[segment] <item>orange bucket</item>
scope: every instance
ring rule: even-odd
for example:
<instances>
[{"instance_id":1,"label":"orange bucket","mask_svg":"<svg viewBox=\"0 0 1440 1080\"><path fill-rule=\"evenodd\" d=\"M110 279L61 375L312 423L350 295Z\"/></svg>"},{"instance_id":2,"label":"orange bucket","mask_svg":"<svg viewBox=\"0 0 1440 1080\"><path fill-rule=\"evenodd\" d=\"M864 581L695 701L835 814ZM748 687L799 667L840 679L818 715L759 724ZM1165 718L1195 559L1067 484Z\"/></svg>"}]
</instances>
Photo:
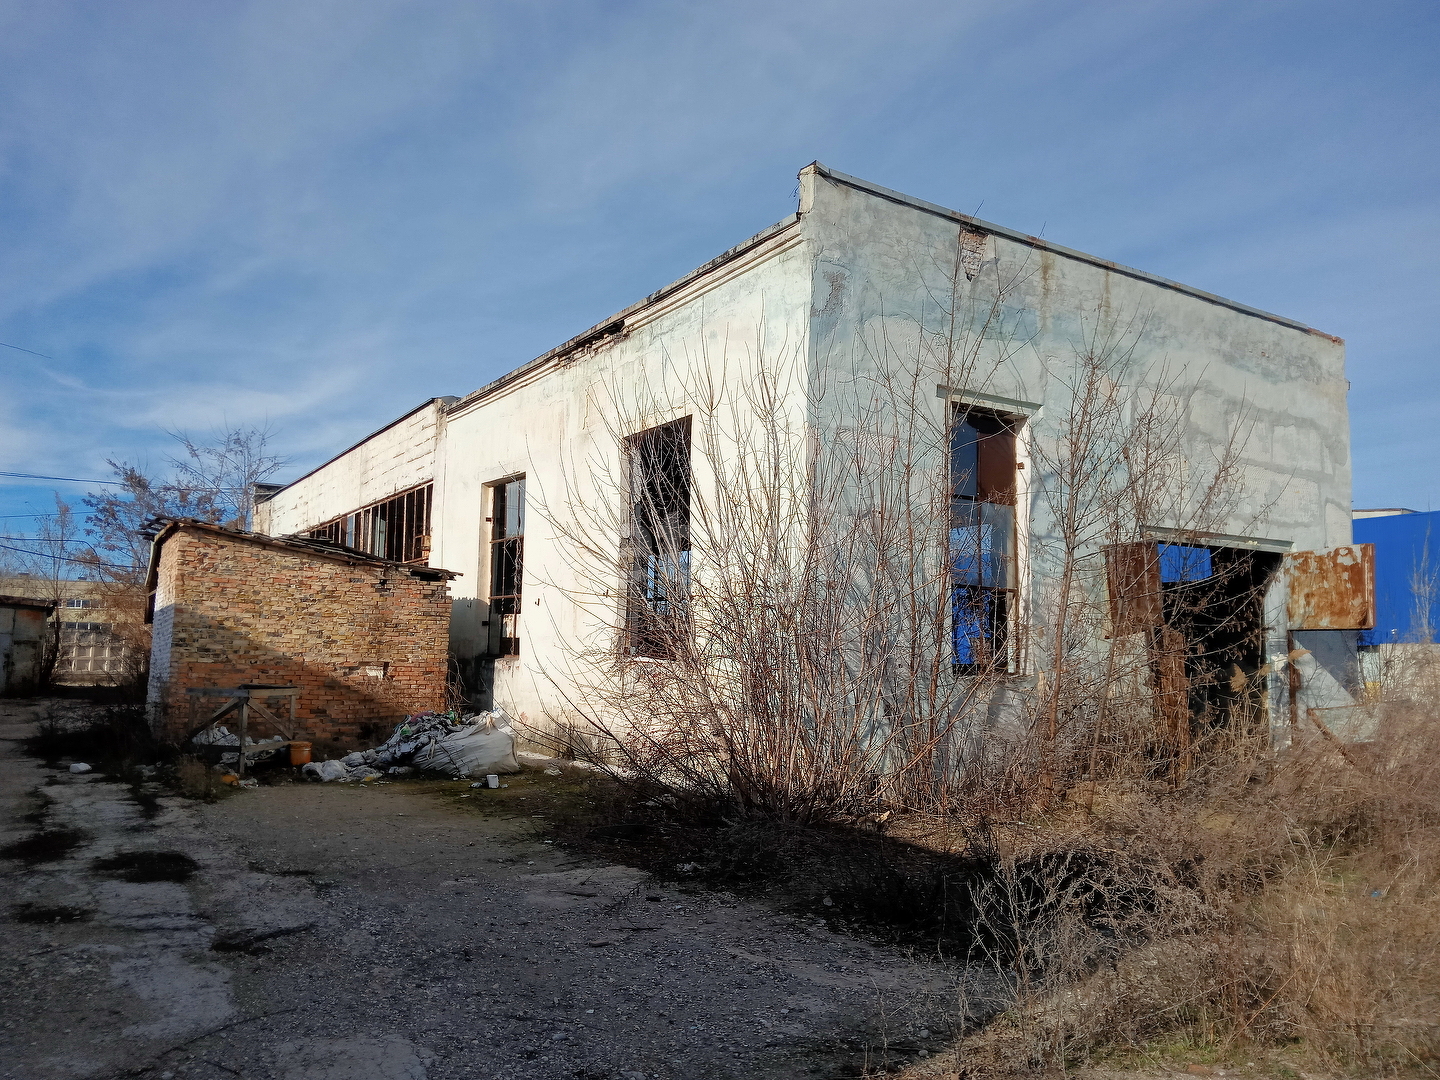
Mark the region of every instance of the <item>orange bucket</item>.
<instances>
[{"instance_id":1,"label":"orange bucket","mask_svg":"<svg viewBox=\"0 0 1440 1080\"><path fill-rule=\"evenodd\" d=\"M312 743L302 741L291 741L289 745L290 762L291 766L300 766L310 763Z\"/></svg>"}]
</instances>

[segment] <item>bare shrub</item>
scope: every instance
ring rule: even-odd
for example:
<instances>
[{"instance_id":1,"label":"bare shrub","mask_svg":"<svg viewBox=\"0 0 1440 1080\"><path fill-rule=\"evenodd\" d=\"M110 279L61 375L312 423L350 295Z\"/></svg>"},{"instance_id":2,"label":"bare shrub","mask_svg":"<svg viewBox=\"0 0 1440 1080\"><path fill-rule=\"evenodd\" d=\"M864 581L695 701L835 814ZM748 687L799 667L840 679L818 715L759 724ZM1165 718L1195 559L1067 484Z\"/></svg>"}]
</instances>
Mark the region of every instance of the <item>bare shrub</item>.
<instances>
[{"instance_id":1,"label":"bare shrub","mask_svg":"<svg viewBox=\"0 0 1440 1080\"><path fill-rule=\"evenodd\" d=\"M649 857L718 880L780 880L787 902L925 933L984 975L985 1000L960 1000L961 1055L994 1067L1063 1068L1115 1047L1174 1038L1214 1049L1298 1040L1332 1061L1386 1067L1434 1057L1438 769L1433 720L1422 710L1361 752L1298 740L1281 754L1272 727L1265 607L1279 559L1206 543L1216 533L1255 533L1267 509L1250 503L1241 465L1250 423L1233 415L1224 437L1195 445L1185 420L1197 380L1136 362L1145 321L1097 320L1069 358L1051 365L1046 422L1027 432L1029 489L996 490L983 508L963 503L952 435L980 407L937 399L936 385L982 390L996 363L1006 287L984 302L955 299L917 333L868 342L862 354L810 371L805 358L752 352L684 366L672 385L600 389L595 403L615 450L570 463L559 491L533 491L533 506L571 557L572 580L548 582L572 598L587 629L566 670L550 673L566 704L535 737L605 766L628 797L608 804L604 842L642 840ZM976 539L1012 527L1015 544ZM1015 573L1022 538L1029 574ZM963 642L958 627L989 627Z\"/></svg>"}]
</instances>

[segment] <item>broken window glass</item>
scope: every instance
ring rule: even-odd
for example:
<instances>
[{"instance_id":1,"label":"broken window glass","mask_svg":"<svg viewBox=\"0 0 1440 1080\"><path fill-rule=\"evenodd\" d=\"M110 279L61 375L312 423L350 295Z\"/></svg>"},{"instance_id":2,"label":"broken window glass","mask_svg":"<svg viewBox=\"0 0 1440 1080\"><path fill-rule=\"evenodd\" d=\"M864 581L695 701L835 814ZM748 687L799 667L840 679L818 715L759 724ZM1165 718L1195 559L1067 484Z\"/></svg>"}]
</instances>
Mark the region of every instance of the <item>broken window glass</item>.
<instances>
[{"instance_id":1,"label":"broken window glass","mask_svg":"<svg viewBox=\"0 0 1440 1080\"><path fill-rule=\"evenodd\" d=\"M430 552L430 528L432 484L426 483L332 520L307 532L309 538L323 540L379 557L407 563L427 563Z\"/></svg>"},{"instance_id":2,"label":"broken window glass","mask_svg":"<svg viewBox=\"0 0 1440 1080\"><path fill-rule=\"evenodd\" d=\"M673 656L688 628L687 607L690 573L691 426L689 417L630 436L624 443L628 469L630 503L628 549L629 576L625 612L625 651L632 655L666 658Z\"/></svg>"},{"instance_id":3,"label":"broken window glass","mask_svg":"<svg viewBox=\"0 0 1440 1080\"><path fill-rule=\"evenodd\" d=\"M492 655L517 655L519 651L519 620L521 612L525 502L525 478L520 477L491 486L490 591L490 651Z\"/></svg>"},{"instance_id":4,"label":"broken window glass","mask_svg":"<svg viewBox=\"0 0 1440 1080\"><path fill-rule=\"evenodd\" d=\"M1007 629L1014 585L1016 473L1015 421L995 414L957 405L953 415L950 443L950 540L952 652L954 666L963 671L976 671L1005 662Z\"/></svg>"}]
</instances>

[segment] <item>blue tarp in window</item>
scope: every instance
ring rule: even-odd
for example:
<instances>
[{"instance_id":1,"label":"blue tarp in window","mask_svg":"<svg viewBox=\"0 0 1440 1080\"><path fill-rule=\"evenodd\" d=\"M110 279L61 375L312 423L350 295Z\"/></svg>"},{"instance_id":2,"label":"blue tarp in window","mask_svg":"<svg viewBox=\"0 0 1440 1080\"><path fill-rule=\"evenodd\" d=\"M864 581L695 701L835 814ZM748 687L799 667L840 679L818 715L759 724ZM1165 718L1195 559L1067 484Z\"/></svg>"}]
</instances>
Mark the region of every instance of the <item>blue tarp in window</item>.
<instances>
[{"instance_id":1,"label":"blue tarp in window","mask_svg":"<svg viewBox=\"0 0 1440 1080\"><path fill-rule=\"evenodd\" d=\"M955 664L972 665L984 663L989 653L988 644L994 623L994 595L989 590L963 586L959 586L952 591L952 629Z\"/></svg>"},{"instance_id":2,"label":"blue tarp in window","mask_svg":"<svg viewBox=\"0 0 1440 1080\"><path fill-rule=\"evenodd\" d=\"M952 527L950 531L950 552L952 572L957 584L982 585L1007 588L1011 538L1013 531L1013 508L1001 504L957 502L952 513Z\"/></svg>"},{"instance_id":3,"label":"blue tarp in window","mask_svg":"<svg viewBox=\"0 0 1440 1080\"><path fill-rule=\"evenodd\" d=\"M1211 551L1208 547L1162 543L1158 545L1160 579L1162 583L1177 583L1198 581L1208 579L1213 574Z\"/></svg>"}]
</instances>

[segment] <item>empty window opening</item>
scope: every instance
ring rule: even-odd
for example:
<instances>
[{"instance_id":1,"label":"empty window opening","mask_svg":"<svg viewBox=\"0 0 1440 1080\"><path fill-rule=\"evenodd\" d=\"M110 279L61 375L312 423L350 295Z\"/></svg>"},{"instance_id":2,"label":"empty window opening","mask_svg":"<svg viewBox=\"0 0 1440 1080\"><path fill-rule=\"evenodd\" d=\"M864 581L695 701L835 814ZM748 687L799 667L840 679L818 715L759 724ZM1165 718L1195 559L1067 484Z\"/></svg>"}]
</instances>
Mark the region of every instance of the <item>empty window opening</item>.
<instances>
[{"instance_id":1,"label":"empty window opening","mask_svg":"<svg viewBox=\"0 0 1440 1080\"><path fill-rule=\"evenodd\" d=\"M634 435L624 440L630 502L626 559L629 571L625 609L625 651L631 655L660 658L673 657L688 634L688 597L691 555L690 512L692 478L691 461L691 421L688 417Z\"/></svg>"},{"instance_id":2,"label":"empty window opening","mask_svg":"<svg viewBox=\"0 0 1440 1080\"><path fill-rule=\"evenodd\" d=\"M432 496L432 485L427 483L337 518L313 529L307 534L310 538L324 540L382 558L411 563L427 563L430 552L430 527Z\"/></svg>"},{"instance_id":3,"label":"empty window opening","mask_svg":"<svg viewBox=\"0 0 1440 1080\"><path fill-rule=\"evenodd\" d=\"M525 478L519 477L491 486L490 543L490 642L489 653L496 656L517 655L519 651L519 621L521 612L525 513Z\"/></svg>"},{"instance_id":4,"label":"empty window opening","mask_svg":"<svg viewBox=\"0 0 1440 1080\"><path fill-rule=\"evenodd\" d=\"M958 405L953 411L950 441L950 535L952 662L958 670L968 673L1008 667L1008 627L1015 589L1016 420Z\"/></svg>"}]
</instances>

